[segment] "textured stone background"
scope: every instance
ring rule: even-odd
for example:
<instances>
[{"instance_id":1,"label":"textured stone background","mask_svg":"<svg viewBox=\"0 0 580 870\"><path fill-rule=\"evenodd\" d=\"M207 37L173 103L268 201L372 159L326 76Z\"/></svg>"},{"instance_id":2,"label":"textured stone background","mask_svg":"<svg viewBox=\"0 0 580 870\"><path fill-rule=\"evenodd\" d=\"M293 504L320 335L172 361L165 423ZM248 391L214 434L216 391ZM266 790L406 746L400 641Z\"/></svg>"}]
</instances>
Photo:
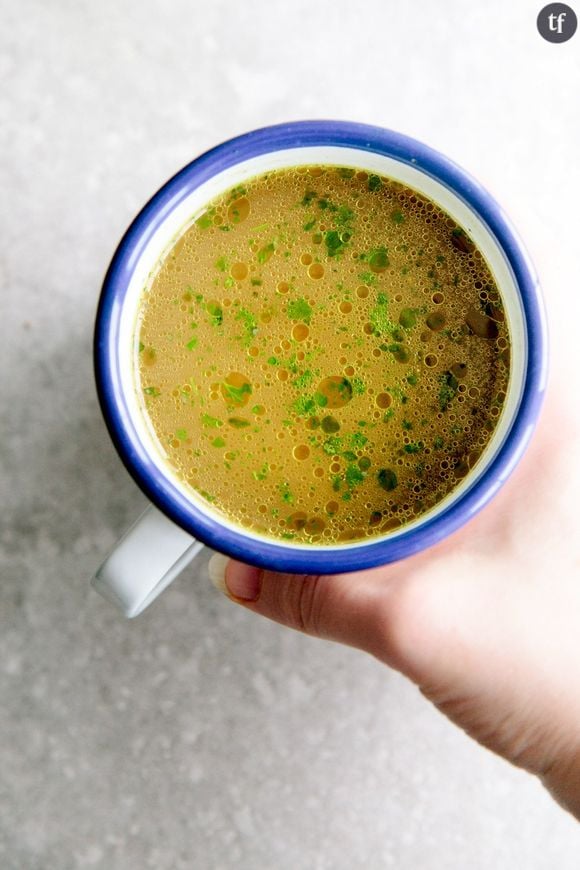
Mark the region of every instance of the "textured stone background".
<instances>
[{"instance_id":1,"label":"textured stone background","mask_svg":"<svg viewBox=\"0 0 580 870\"><path fill-rule=\"evenodd\" d=\"M564 46L543 43L534 26L539 4L517 0L480 3L377 0L342 1L198 0L0 1L0 285L1 517L0 562L0 867L4 870L181 870L353 870L488 870L572 870L580 864L580 829L533 780L469 741L400 677L357 652L305 638L254 618L223 599L208 585L203 557L140 619L127 624L86 583L105 552L145 503L116 457L99 416L91 368L91 331L101 277L119 236L142 203L176 169L219 140L263 124L306 117L342 117L388 125L429 142L475 173L505 205L523 234L542 274L552 323L554 378L562 377L577 358L580 34Z\"/></svg>"}]
</instances>

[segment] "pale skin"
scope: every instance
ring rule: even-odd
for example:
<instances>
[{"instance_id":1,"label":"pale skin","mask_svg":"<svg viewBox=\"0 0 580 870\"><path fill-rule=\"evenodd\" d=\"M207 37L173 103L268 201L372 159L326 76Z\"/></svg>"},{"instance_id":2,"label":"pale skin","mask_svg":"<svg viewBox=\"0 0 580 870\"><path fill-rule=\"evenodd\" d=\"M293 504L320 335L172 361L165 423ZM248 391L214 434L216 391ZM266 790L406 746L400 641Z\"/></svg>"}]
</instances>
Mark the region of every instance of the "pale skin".
<instances>
[{"instance_id":1,"label":"pale skin","mask_svg":"<svg viewBox=\"0 0 580 870\"><path fill-rule=\"evenodd\" d=\"M228 596L250 610L308 634L347 644L369 653L409 677L429 700L481 744L540 778L556 800L580 821L580 540L576 507L580 480L580 424L555 397L549 397L527 454L498 495L477 517L444 542L402 562L355 574L309 577L263 572L237 562L214 562L212 574L224 576Z\"/></svg>"}]
</instances>

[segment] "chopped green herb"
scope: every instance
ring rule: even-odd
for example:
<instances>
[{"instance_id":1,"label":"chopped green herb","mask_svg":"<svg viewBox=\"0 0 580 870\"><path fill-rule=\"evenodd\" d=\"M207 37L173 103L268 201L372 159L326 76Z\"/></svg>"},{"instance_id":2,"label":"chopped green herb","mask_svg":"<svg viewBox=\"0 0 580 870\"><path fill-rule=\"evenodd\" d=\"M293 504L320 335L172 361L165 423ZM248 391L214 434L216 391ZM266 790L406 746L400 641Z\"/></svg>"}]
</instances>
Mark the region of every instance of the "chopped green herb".
<instances>
[{"instance_id":1,"label":"chopped green herb","mask_svg":"<svg viewBox=\"0 0 580 870\"><path fill-rule=\"evenodd\" d=\"M313 229L317 223L316 219L312 219L304 224L303 226L303 230L307 232Z\"/></svg>"},{"instance_id":2,"label":"chopped green herb","mask_svg":"<svg viewBox=\"0 0 580 870\"><path fill-rule=\"evenodd\" d=\"M160 391L157 387L151 386L150 387L146 387L143 391L145 395L153 397L156 397L160 395Z\"/></svg>"},{"instance_id":3,"label":"chopped green herb","mask_svg":"<svg viewBox=\"0 0 580 870\"><path fill-rule=\"evenodd\" d=\"M228 417L228 423L233 427L237 429L245 428L251 425L250 421L243 418L237 417Z\"/></svg>"},{"instance_id":4,"label":"chopped green herb","mask_svg":"<svg viewBox=\"0 0 580 870\"><path fill-rule=\"evenodd\" d=\"M389 266L389 260L387 250L385 247L380 247L371 252L368 258L369 266L373 272L382 272Z\"/></svg>"},{"instance_id":5,"label":"chopped green herb","mask_svg":"<svg viewBox=\"0 0 580 870\"><path fill-rule=\"evenodd\" d=\"M389 408L385 413L383 417L383 422L388 422L394 417L395 413L393 408Z\"/></svg>"},{"instance_id":6,"label":"chopped green herb","mask_svg":"<svg viewBox=\"0 0 580 870\"><path fill-rule=\"evenodd\" d=\"M252 475L255 480L260 481L266 479L269 471L269 467L268 463L264 463L259 471L254 471Z\"/></svg>"},{"instance_id":7,"label":"chopped green herb","mask_svg":"<svg viewBox=\"0 0 580 870\"><path fill-rule=\"evenodd\" d=\"M201 418L202 425L206 427L213 428L218 428L222 426L223 422L217 418L214 417L207 414L203 414Z\"/></svg>"},{"instance_id":8,"label":"chopped green herb","mask_svg":"<svg viewBox=\"0 0 580 870\"><path fill-rule=\"evenodd\" d=\"M382 186L382 182L380 177L375 174L371 174L368 179L367 185L369 190L374 191L378 189Z\"/></svg>"},{"instance_id":9,"label":"chopped green herb","mask_svg":"<svg viewBox=\"0 0 580 870\"><path fill-rule=\"evenodd\" d=\"M240 308L235 318L236 321L242 321L244 326L245 332L244 340L246 344L250 343L252 338L257 334L258 330L257 322L254 314L245 308Z\"/></svg>"},{"instance_id":10,"label":"chopped green herb","mask_svg":"<svg viewBox=\"0 0 580 870\"><path fill-rule=\"evenodd\" d=\"M206 310L210 317L210 323L214 326L221 326L223 322L223 311L220 305L214 302L208 302L206 305Z\"/></svg>"},{"instance_id":11,"label":"chopped green herb","mask_svg":"<svg viewBox=\"0 0 580 870\"><path fill-rule=\"evenodd\" d=\"M285 482L280 484L278 488L283 502L286 504L294 504L294 497L290 490L289 483Z\"/></svg>"},{"instance_id":12,"label":"chopped green herb","mask_svg":"<svg viewBox=\"0 0 580 870\"><path fill-rule=\"evenodd\" d=\"M359 377L353 377L352 380L352 389L353 395L363 395L366 391L366 387L363 380Z\"/></svg>"},{"instance_id":13,"label":"chopped green herb","mask_svg":"<svg viewBox=\"0 0 580 870\"><path fill-rule=\"evenodd\" d=\"M274 242L270 242L259 250L257 254L258 263L263 264L267 262L275 251L275 246Z\"/></svg>"},{"instance_id":14,"label":"chopped green herb","mask_svg":"<svg viewBox=\"0 0 580 870\"><path fill-rule=\"evenodd\" d=\"M262 281L261 279L253 278L251 280L251 285L254 286L261 286L263 282Z\"/></svg>"},{"instance_id":15,"label":"chopped green herb","mask_svg":"<svg viewBox=\"0 0 580 870\"><path fill-rule=\"evenodd\" d=\"M195 222L198 227L203 230L210 228L214 223L213 219L215 214L215 208L211 208L199 217Z\"/></svg>"},{"instance_id":16,"label":"chopped green herb","mask_svg":"<svg viewBox=\"0 0 580 870\"><path fill-rule=\"evenodd\" d=\"M313 373L309 370L305 370L297 379L293 381L293 385L297 388L301 390L305 389L310 386L314 377Z\"/></svg>"},{"instance_id":17,"label":"chopped green herb","mask_svg":"<svg viewBox=\"0 0 580 870\"><path fill-rule=\"evenodd\" d=\"M380 486L385 490L389 492L394 490L398 484L397 474L391 469L381 469L377 475L377 479Z\"/></svg>"},{"instance_id":18,"label":"chopped green herb","mask_svg":"<svg viewBox=\"0 0 580 870\"><path fill-rule=\"evenodd\" d=\"M457 391L458 381L452 373L449 371L440 376L440 387L438 399L439 399L439 406L441 411L446 411L451 401L454 397Z\"/></svg>"},{"instance_id":19,"label":"chopped green herb","mask_svg":"<svg viewBox=\"0 0 580 870\"><path fill-rule=\"evenodd\" d=\"M140 353L144 350L145 346L140 340L138 347L138 352Z\"/></svg>"},{"instance_id":20,"label":"chopped green herb","mask_svg":"<svg viewBox=\"0 0 580 870\"><path fill-rule=\"evenodd\" d=\"M183 429L177 429L175 433L176 438L180 440L180 441L184 441L186 440L188 436L187 434L187 430Z\"/></svg>"},{"instance_id":21,"label":"chopped green herb","mask_svg":"<svg viewBox=\"0 0 580 870\"><path fill-rule=\"evenodd\" d=\"M324 416L321 421L321 427L324 432L329 434L337 432L340 428L340 424L334 417L330 416Z\"/></svg>"},{"instance_id":22,"label":"chopped green herb","mask_svg":"<svg viewBox=\"0 0 580 870\"><path fill-rule=\"evenodd\" d=\"M404 215L400 209L395 209L391 215L391 219L395 225L399 225L404 223L405 219Z\"/></svg>"},{"instance_id":23,"label":"chopped green herb","mask_svg":"<svg viewBox=\"0 0 580 870\"><path fill-rule=\"evenodd\" d=\"M244 383L240 386L235 386L224 381L221 386L224 393L228 401L235 405L241 406L245 404L245 396L252 393L252 386L248 383Z\"/></svg>"},{"instance_id":24,"label":"chopped green herb","mask_svg":"<svg viewBox=\"0 0 580 870\"><path fill-rule=\"evenodd\" d=\"M338 455L342 453L344 448L344 445L342 437L333 435L327 439L323 442L322 447L323 451L329 456Z\"/></svg>"},{"instance_id":25,"label":"chopped green herb","mask_svg":"<svg viewBox=\"0 0 580 870\"><path fill-rule=\"evenodd\" d=\"M410 454L414 454L422 451L424 447L423 442L416 442L414 443L405 444L403 449L405 453Z\"/></svg>"},{"instance_id":26,"label":"chopped green herb","mask_svg":"<svg viewBox=\"0 0 580 870\"><path fill-rule=\"evenodd\" d=\"M324 240L327 250L328 257L333 257L339 254L343 249L345 245L340 234L335 230L329 230L324 233Z\"/></svg>"},{"instance_id":27,"label":"chopped green herb","mask_svg":"<svg viewBox=\"0 0 580 870\"><path fill-rule=\"evenodd\" d=\"M366 476L365 472L361 470L357 464L350 464L346 467L345 478L348 486L351 488L358 485L363 482Z\"/></svg>"},{"instance_id":28,"label":"chopped green herb","mask_svg":"<svg viewBox=\"0 0 580 870\"><path fill-rule=\"evenodd\" d=\"M417 321L416 314L416 310L409 308L404 308L401 312L399 317L399 321L400 325L406 329L410 329L415 326Z\"/></svg>"},{"instance_id":29,"label":"chopped green herb","mask_svg":"<svg viewBox=\"0 0 580 870\"><path fill-rule=\"evenodd\" d=\"M377 296L377 303L370 313L370 321L376 334L381 335L385 335L390 333L395 329L395 325L388 316L388 299L385 293L379 293Z\"/></svg>"},{"instance_id":30,"label":"chopped green herb","mask_svg":"<svg viewBox=\"0 0 580 870\"><path fill-rule=\"evenodd\" d=\"M309 415L315 410L316 404L314 400L305 396L301 396L292 404L292 410L300 416Z\"/></svg>"},{"instance_id":31,"label":"chopped green herb","mask_svg":"<svg viewBox=\"0 0 580 870\"><path fill-rule=\"evenodd\" d=\"M289 318L294 321L300 321L309 324L312 313L312 308L305 298L300 299L289 302L287 308L287 313Z\"/></svg>"},{"instance_id":32,"label":"chopped green herb","mask_svg":"<svg viewBox=\"0 0 580 870\"><path fill-rule=\"evenodd\" d=\"M220 271L225 273L228 269L228 264L226 259L223 255L215 261L215 267Z\"/></svg>"},{"instance_id":33,"label":"chopped green herb","mask_svg":"<svg viewBox=\"0 0 580 870\"><path fill-rule=\"evenodd\" d=\"M434 448L438 450L438 449L442 449L444 445L444 439L440 436L436 436L433 443Z\"/></svg>"},{"instance_id":34,"label":"chopped green herb","mask_svg":"<svg viewBox=\"0 0 580 870\"><path fill-rule=\"evenodd\" d=\"M186 343L186 347L188 350L192 350L196 348L198 344L198 339L195 335Z\"/></svg>"},{"instance_id":35,"label":"chopped green herb","mask_svg":"<svg viewBox=\"0 0 580 870\"><path fill-rule=\"evenodd\" d=\"M218 436L218 437L214 438L211 443L213 447L219 448L224 447L226 443L224 439L222 437Z\"/></svg>"},{"instance_id":36,"label":"chopped green herb","mask_svg":"<svg viewBox=\"0 0 580 870\"><path fill-rule=\"evenodd\" d=\"M313 200L317 196L316 192L312 190L307 190L300 204L303 206L309 206Z\"/></svg>"}]
</instances>

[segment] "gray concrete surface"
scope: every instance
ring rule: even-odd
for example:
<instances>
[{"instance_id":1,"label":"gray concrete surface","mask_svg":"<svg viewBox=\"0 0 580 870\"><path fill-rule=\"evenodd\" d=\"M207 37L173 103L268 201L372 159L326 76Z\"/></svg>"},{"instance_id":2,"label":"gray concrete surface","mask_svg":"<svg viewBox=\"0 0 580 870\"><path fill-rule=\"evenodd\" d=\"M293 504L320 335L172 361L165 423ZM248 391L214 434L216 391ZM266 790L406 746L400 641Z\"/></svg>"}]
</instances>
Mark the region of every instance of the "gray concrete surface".
<instances>
[{"instance_id":1,"label":"gray concrete surface","mask_svg":"<svg viewBox=\"0 0 580 870\"><path fill-rule=\"evenodd\" d=\"M514 870L575 870L580 864L580 827L553 803L537 782L476 745L444 719L401 677L355 651L308 639L256 619L219 596L207 582L205 556L186 572L143 617L127 624L88 588L88 578L114 540L146 503L115 455L99 415L91 368L91 331L100 282L117 240L137 209L166 178L205 148L242 131L267 123L312 116L352 118L392 127L432 143L479 176L504 203L520 228L542 272L552 320L557 374L575 358L570 290L577 278L574 198L580 194L578 92L580 34L564 46L544 44L535 31L536 4L526 2L471 4L362 0L358 3L198 0L0 2L0 374L0 447L2 503L0 550L0 865L3 870L182 870L388 870Z\"/></svg>"}]
</instances>

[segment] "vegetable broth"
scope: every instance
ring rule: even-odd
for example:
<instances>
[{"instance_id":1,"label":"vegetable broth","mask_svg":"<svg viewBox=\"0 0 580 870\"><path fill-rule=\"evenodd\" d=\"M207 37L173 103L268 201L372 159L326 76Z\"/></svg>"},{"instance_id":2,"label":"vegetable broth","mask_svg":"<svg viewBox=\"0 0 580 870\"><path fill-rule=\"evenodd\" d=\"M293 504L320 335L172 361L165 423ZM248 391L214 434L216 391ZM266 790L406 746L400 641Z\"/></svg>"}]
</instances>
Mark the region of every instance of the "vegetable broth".
<instances>
[{"instance_id":1,"label":"vegetable broth","mask_svg":"<svg viewBox=\"0 0 580 870\"><path fill-rule=\"evenodd\" d=\"M386 533L424 514L449 494L476 463L496 427L508 389L510 342L501 296L485 259L464 230L431 200L391 179L346 167L302 166L261 174L213 200L184 231L160 262L141 300L136 337L136 381L144 415L150 419L165 460L182 482L234 523L271 538L321 544L365 539Z\"/></svg>"}]
</instances>

